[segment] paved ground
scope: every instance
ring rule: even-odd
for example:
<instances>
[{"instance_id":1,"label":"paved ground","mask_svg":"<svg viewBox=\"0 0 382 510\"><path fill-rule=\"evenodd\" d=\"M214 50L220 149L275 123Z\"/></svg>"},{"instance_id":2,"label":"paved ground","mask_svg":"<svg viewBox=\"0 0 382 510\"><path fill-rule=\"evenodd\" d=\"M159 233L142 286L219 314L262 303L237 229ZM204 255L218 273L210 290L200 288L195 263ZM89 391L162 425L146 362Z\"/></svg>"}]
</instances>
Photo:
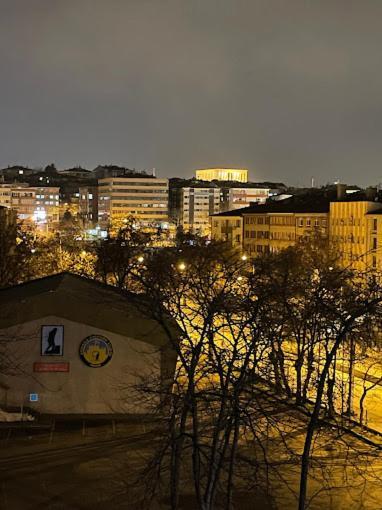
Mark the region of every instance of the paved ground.
<instances>
[{"instance_id":1,"label":"paved ground","mask_svg":"<svg viewBox=\"0 0 382 510\"><path fill-rule=\"evenodd\" d=\"M128 510L141 508L139 501L142 495L142 484L134 484L137 475L157 444L155 438L151 436L147 426L118 424L116 430L108 424L86 430L85 437L81 427L56 433L52 439L47 431L39 435L17 434L3 439L0 454L0 510L101 510L105 509ZM325 429L316 436L310 483L311 510L382 510L382 453L348 434L338 435L337 430ZM299 476L298 456L302 448L306 419L296 411L287 411L283 408L268 406L268 421L259 419L258 425L267 453L266 464L255 441L248 436L240 442L239 455L246 463L246 475L252 475L250 463L256 459L261 468L257 476L268 496L253 489L249 490L244 481L238 481L236 496L236 508L243 510L294 510L296 506L296 494ZM197 508L188 485L183 484L182 508L189 510ZM166 499L162 497L154 503L153 509L167 509ZM266 471L268 475L268 485L266 481Z\"/></svg>"}]
</instances>

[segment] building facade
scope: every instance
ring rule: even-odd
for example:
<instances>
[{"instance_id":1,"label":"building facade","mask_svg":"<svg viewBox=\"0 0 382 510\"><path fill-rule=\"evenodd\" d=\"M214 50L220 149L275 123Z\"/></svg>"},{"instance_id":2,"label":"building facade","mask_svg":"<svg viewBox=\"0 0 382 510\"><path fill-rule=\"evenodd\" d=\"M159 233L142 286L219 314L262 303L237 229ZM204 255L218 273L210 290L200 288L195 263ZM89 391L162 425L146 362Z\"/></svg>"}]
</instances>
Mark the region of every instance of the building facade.
<instances>
[{"instance_id":1,"label":"building facade","mask_svg":"<svg viewBox=\"0 0 382 510\"><path fill-rule=\"evenodd\" d=\"M268 188L244 187L221 187L221 212L229 211L250 206L253 203L265 203L269 197L270 189Z\"/></svg>"},{"instance_id":2,"label":"building facade","mask_svg":"<svg viewBox=\"0 0 382 510\"><path fill-rule=\"evenodd\" d=\"M197 233L203 235L210 235L210 216L218 212L220 208L220 188L212 187L185 187L180 189L181 198L180 209L180 224L185 231Z\"/></svg>"},{"instance_id":3,"label":"building facade","mask_svg":"<svg viewBox=\"0 0 382 510\"><path fill-rule=\"evenodd\" d=\"M111 225L118 225L123 223L123 221L132 216L143 226L152 227L158 227L168 222L168 179L162 179L151 177L112 177L98 180L98 216L100 225L105 228Z\"/></svg>"},{"instance_id":4,"label":"building facade","mask_svg":"<svg viewBox=\"0 0 382 510\"><path fill-rule=\"evenodd\" d=\"M42 186L40 187L30 187L27 185L17 184L19 185L0 184L0 205L6 207L13 209L24 226L34 225L40 228L47 229L55 228L59 222L59 188Z\"/></svg>"},{"instance_id":5,"label":"building facade","mask_svg":"<svg viewBox=\"0 0 382 510\"><path fill-rule=\"evenodd\" d=\"M230 211L211 216L211 236L214 240L227 243L234 248L241 248L243 241L243 216L235 211Z\"/></svg>"},{"instance_id":6,"label":"building facade","mask_svg":"<svg viewBox=\"0 0 382 510\"><path fill-rule=\"evenodd\" d=\"M78 211L78 215L80 220L85 228L89 228L93 227L97 224L98 220L98 186L88 186L79 188Z\"/></svg>"},{"instance_id":7,"label":"building facade","mask_svg":"<svg viewBox=\"0 0 382 510\"><path fill-rule=\"evenodd\" d=\"M16 361L10 372L3 371L0 375L0 407L6 406L29 408L41 413L66 414L89 414L140 413L149 411L146 403L140 402L133 393L133 386L145 377L157 377L163 384L175 373L176 355L167 336L161 326L141 311L143 304L137 306L139 297L132 298L114 288L78 276L62 273L5 289L0 290L0 336L5 339L2 346L3 352L8 358Z\"/></svg>"},{"instance_id":8,"label":"building facade","mask_svg":"<svg viewBox=\"0 0 382 510\"><path fill-rule=\"evenodd\" d=\"M195 171L196 179L204 181L211 181L215 180L226 181L235 181L244 183L248 182L248 169L216 168L210 168L206 169L199 169Z\"/></svg>"}]
</instances>

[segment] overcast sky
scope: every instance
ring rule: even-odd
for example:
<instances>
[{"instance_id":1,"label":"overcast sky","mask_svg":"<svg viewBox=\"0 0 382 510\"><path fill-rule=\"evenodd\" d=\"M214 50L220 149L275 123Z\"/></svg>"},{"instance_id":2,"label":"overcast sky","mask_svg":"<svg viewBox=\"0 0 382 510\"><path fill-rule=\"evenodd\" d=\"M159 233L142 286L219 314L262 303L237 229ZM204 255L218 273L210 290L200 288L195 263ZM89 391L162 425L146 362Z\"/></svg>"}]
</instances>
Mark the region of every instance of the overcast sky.
<instances>
[{"instance_id":1,"label":"overcast sky","mask_svg":"<svg viewBox=\"0 0 382 510\"><path fill-rule=\"evenodd\" d=\"M0 165L16 164L43 165L54 161L59 168L76 165L92 168L99 163L113 163L141 169L156 167L159 176L191 176L195 168L213 166L249 167L252 180L271 180L303 185L309 183L312 175L320 185L338 178L347 183L374 184L382 180L382 1L378 0L284 0L0 0Z\"/></svg>"}]
</instances>

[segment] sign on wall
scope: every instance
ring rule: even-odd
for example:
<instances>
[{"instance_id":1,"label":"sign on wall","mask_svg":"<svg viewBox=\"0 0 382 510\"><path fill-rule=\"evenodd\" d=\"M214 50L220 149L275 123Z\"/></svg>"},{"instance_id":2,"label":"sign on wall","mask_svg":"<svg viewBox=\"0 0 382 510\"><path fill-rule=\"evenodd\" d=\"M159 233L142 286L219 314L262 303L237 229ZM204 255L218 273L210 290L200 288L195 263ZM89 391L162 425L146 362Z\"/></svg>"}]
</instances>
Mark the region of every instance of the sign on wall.
<instances>
[{"instance_id":1,"label":"sign on wall","mask_svg":"<svg viewBox=\"0 0 382 510\"><path fill-rule=\"evenodd\" d=\"M64 336L64 325L43 325L41 329L41 356L63 356Z\"/></svg>"},{"instance_id":2,"label":"sign on wall","mask_svg":"<svg viewBox=\"0 0 382 510\"><path fill-rule=\"evenodd\" d=\"M53 362L49 363L41 362L35 362L33 365L33 371L36 372L69 372L69 363L67 362Z\"/></svg>"},{"instance_id":3,"label":"sign on wall","mask_svg":"<svg viewBox=\"0 0 382 510\"><path fill-rule=\"evenodd\" d=\"M83 340L80 345L79 353L81 358L84 363L90 367L95 368L101 367L108 363L112 357L113 353L112 343L105 337L98 335L91 335Z\"/></svg>"}]
</instances>

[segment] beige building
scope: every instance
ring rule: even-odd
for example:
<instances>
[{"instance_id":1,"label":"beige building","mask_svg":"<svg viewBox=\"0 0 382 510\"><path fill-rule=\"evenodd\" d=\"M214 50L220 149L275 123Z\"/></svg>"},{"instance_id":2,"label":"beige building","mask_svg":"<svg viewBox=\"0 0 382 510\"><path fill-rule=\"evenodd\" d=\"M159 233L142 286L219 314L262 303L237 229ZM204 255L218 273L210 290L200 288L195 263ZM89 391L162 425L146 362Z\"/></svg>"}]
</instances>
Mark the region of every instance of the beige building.
<instances>
[{"instance_id":1,"label":"beige building","mask_svg":"<svg viewBox=\"0 0 382 510\"><path fill-rule=\"evenodd\" d=\"M168 179L161 179L147 176L149 177L111 177L98 180L98 213L100 225L105 228L111 225L118 225L123 223L129 216L133 216L143 226L151 226L156 227L168 222Z\"/></svg>"},{"instance_id":2,"label":"beige building","mask_svg":"<svg viewBox=\"0 0 382 510\"><path fill-rule=\"evenodd\" d=\"M213 187L185 187L180 190L181 194L180 215L180 224L185 231L190 231L204 235L210 235L210 215L219 212L220 204L220 189Z\"/></svg>"},{"instance_id":3,"label":"beige building","mask_svg":"<svg viewBox=\"0 0 382 510\"><path fill-rule=\"evenodd\" d=\"M145 376L157 376L163 383L174 372L176 361L175 351L170 347L167 337L159 325L147 317L142 310L143 304L114 288L81 277L63 273L6 289L0 290L0 337L7 340L2 345L9 370L2 369L0 380L0 407L15 406L29 408L41 413L72 414L138 413L148 411L147 407L134 393L133 386Z\"/></svg>"},{"instance_id":4,"label":"beige building","mask_svg":"<svg viewBox=\"0 0 382 510\"><path fill-rule=\"evenodd\" d=\"M245 187L221 187L221 211L224 212L247 207L254 203L258 203L262 204L265 203L269 196L270 190L269 188Z\"/></svg>"},{"instance_id":5,"label":"beige building","mask_svg":"<svg viewBox=\"0 0 382 510\"><path fill-rule=\"evenodd\" d=\"M234 248L241 248L243 240L243 216L236 211L229 211L211 216L211 236L214 240L228 243L228 244Z\"/></svg>"},{"instance_id":6,"label":"beige building","mask_svg":"<svg viewBox=\"0 0 382 510\"><path fill-rule=\"evenodd\" d=\"M18 219L27 224L32 222L38 226L48 227L55 226L59 220L59 187L30 187L27 185L18 184L20 185L1 184L0 187L0 205L11 208L16 211Z\"/></svg>"},{"instance_id":7,"label":"beige building","mask_svg":"<svg viewBox=\"0 0 382 510\"><path fill-rule=\"evenodd\" d=\"M217 168L209 168L207 169L202 169L196 170L196 179L206 181L220 180L221 181L236 181L244 183L248 182L248 169Z\"/></svg>"},{"instance_id":8,"label":"beige building","mask_svg":"<svg viewBox=\"0 0 382 510\"><path fill-rule=\"evenodd\" d=\"M257 204L228 213L222 213L212 217L212 235L214 239L227 241L233 246L237 246L241 238L241 249L250 256L254 256L264 253L274 253L295 244L298 239L304 236L311 235L315 232L327 237L329 230L329 199L313 200L310 204L293 198L288 200L278 202L274 201L263 205ZM239 227L239 217L242 219Z\"/></svg>"}]
</instances>

